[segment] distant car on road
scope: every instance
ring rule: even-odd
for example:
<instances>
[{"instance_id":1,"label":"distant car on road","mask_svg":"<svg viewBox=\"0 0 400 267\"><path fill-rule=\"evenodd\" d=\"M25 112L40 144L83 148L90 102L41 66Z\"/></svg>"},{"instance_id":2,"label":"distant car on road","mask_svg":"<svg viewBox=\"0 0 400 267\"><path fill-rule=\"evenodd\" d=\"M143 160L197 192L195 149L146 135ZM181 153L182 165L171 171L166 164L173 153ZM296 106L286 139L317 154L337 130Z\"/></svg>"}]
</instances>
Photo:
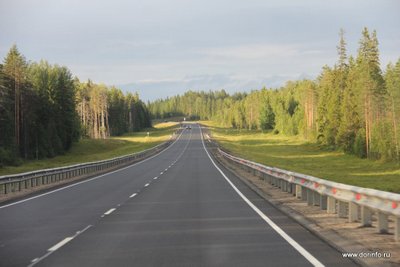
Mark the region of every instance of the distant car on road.
<instances>
[{"instance_id":1,"label":"distant car on road","mask_svg":"<svg viewBox=\"0 0 400 267\"><path fill-rule=\"evenodd\" d=\"M190 130L192 128L190 126L186 126L186 129Z\"/></svg>"}]
</instances>

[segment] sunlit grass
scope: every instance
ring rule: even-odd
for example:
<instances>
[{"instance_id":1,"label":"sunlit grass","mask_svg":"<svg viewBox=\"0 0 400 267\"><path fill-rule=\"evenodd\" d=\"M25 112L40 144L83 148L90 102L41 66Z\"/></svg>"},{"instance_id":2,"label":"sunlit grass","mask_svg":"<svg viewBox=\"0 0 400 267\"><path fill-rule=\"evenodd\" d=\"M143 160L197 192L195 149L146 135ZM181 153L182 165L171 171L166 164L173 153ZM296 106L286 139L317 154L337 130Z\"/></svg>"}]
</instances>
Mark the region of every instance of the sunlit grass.
<instances>
[{"instance_id":1,"label":"sunlit grass","mask_svg":"<svg viewBox=\"0 0 400 267\"><path fill-rule=\"evenodd\" d=\"M213 122L202 122L210 127L214 138L224 147L233 153L240 156L269 166L277 167L306 174L311 175L325 179L347 184L400 193L400 167L397 163L391 162L383 162L357 158L339 151L328 151L317 144L308 142L300 137L291 137L258 131L238 130L220 127Z\"/></svg>"},{"instance_id":2,"label":"sunlit grass","mask_svg":"<svg viewBox=\"0 0 400 267\"><path fill-rule=\"evenodd\" d=\"M65 155L61 155L50 159L34 160L26 161L21 166L15 167L8 167L0 168L0 175L19 173L42 169L51 168L70 165L85 162L97 161L133 153L147 149L168 140L175 129L178 123L163 123L161 124L156 124L153 128L142 131L129 134L119 137L112 137L104 140L86 139L82 139L79 143L75 143L71 149Z\"/></svg>"}]
</instances>

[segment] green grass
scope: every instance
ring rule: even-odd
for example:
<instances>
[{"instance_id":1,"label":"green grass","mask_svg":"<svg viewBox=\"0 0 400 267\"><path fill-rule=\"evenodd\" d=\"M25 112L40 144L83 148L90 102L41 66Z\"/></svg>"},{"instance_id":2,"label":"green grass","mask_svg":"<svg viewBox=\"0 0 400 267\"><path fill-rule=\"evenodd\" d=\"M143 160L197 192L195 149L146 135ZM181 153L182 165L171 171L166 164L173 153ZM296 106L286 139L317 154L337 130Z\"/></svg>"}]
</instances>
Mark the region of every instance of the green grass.
<instances>
[{"instance_id":1,"label":"green grass","mask_svg":"<svg viewBox=\"0 0 400 267\"><path fill-rule=\"evenodd\" d=\"M263 133L259 131L237 130L219 127L214 122L201 122L209 126L215 139L225 148L234 154L250 160L271 166L310 175L332 181L369 188L400 193L400 168L399 164L392 162L384 162L361 159L354 156L345 154L339 151L330 151L322 148L317 144L308 142L302 138L298 137L275 135L271 133Z\"/></svg>"},{"instance_id":2,"label":"green grass","mask_svg":"<svg viewBox=\"0 0 400 267\"><path fill-rule=\"evenodd\" d=\"M118 137L112 137L104 140L86 139L81 140L73 145L73 146L65 155L61 155L50 159L34 160L27 161L17 167L8 166L0 169L0 176L3 175L27 172L35 170L58 167L87 162L102 160L137 152L150 148L169 139L171 134L176 128L176 123L169 122L157 124L153 128ZM149 132L149 136L147 136L147 132Z\"/></svg>"}]
</instances>

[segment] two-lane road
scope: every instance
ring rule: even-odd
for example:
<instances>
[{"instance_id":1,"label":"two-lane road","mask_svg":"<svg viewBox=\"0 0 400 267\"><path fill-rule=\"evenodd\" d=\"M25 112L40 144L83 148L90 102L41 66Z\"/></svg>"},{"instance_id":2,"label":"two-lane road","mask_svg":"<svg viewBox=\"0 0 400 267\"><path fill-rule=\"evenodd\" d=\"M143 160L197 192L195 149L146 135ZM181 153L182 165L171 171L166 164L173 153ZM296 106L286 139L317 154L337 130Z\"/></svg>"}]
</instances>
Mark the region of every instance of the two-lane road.
<instances>
[{"instance_id":1,"label":"two-lane road","mask_svg":"<svg viewBox=\"0 0 400 267\"><path fill-rule=\"evenodd\" d=\"M253 192L231 173L215 163L205 149L199 127L195 126L190 130L185 130L179 139L165 151L147 160L114 172L77 183L58 190L0 207L0 266L219 266L294 266L331 265L354 266L353 262L342 258L341 254L277 210Z\"/></svg>"}]
</instances>

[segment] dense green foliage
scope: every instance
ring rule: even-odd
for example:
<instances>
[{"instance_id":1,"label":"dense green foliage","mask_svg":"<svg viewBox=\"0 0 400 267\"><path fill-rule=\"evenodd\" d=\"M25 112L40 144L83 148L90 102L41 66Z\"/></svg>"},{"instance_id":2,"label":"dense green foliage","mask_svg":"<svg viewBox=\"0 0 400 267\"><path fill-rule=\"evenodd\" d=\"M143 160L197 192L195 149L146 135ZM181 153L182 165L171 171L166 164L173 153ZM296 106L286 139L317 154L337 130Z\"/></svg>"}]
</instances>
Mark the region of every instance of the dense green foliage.
<instances>
[{"instance_id":1,"label":"dense green foliage","mask_svg":"<svg viewBox=\"0 0 400 267\"><path fill-rule=\"evenodd\" d=\"M119 89L94 84L90 82L80 83L67 68L56 65L51 65L45 61L31 63L27 62L14 45L10 50L0 68L0 167L4 165L18 165L22 159L29 159L50 158L69 150L73 142L78 141L80 137L104 138L110 135L119 135L126 132L135 131L145 127L149 127L151 122L145 106L139 99L137 95L127 94L125 97Z\"/></svg>"},{"instance_id":2,"label":"dense green foliage","mask_svg":"<svg viewBox=\"0 0 400 267\"><path fill-rule=\"evenodd\" d=\"M77 102L77 109L82 127L81 132L83 136L93 138L105 138L111 135L116 136L122 135L123 133L137 131L143 128L150 127L151 123L150 116L144 104L139 98L138 94L127 93L125 96L122 91L114 87L109 88L104 85L98 85L89 81L86 83L79 83L76 90Z\"/></svg>"},{"instance_id":3,"label":"dense green foliage","mask_svg":"<svg viewBox=\"0 0 400 267\"><path fill-rule=\"evenodd\" d=\"M125 155L145 150L155 146L169 139L171 135L177 128L177 123L160 123L151 128L145 128L140 131L127 133L121 136L117 136L104 139L95 139L85 138L80 140L79 143L73 143L72 148L62 155L54 156L56 157L37 160L28 160L24 161L24 164L17 166L5 166L0 169L0 176L5 175L28 172L42 169L53 168L81 163L103 160Z\"/></svg>"},{"instance_id":4,"label":"dense green foliage","mask_svg":"<svg viewBox=\"0 0 400 267\"><path fill-rule=\"evenodd\" d=\"M371 33L364 27L361 38L357 58L347 57L346 46L343 31L340 32L340 39L338 47L338 62L332 67L324 66L319 77L315 80L289 81L284 87L277 89L266 89L256 90L246 94L240 94L228 95L224 90L212 92L196 92L190 91L181 96L177 96L152 102L148 106L154 118L163 118L180 115L207 120L217 121L220 125L242 129L253 129L272 130L275 134L279 133L287 135L301 135L311 141L315 141L327 147L334 149L340 149L348 153L367 158L399 161L400 149L399 141L400 85L400 60L394 65L390 64L384 74L380 68L378 44L376 32Z\"/></svg>"},{"instance_id":5,"label":"dense green foliage","mask_svg":"<svg viewBox=\"0 0 400 267\"><path fill-rule=\"evenodd\" d=\"M270 132L263 132L260 130L241 130L230 128L221 127L218 123L209 121L201 121L201 123L208 126L211 131L213 138L223 147L235 155L269 166L272 166L309 175L336 182L357 186L393 192L400 193L400 170L397 162L387 162L367 160L358 158L356 156L347 154L341 151L333 151L321 148L319 144L307 141L300 135L295 136L277 135Z\"/></svg>"}]
</instances>

